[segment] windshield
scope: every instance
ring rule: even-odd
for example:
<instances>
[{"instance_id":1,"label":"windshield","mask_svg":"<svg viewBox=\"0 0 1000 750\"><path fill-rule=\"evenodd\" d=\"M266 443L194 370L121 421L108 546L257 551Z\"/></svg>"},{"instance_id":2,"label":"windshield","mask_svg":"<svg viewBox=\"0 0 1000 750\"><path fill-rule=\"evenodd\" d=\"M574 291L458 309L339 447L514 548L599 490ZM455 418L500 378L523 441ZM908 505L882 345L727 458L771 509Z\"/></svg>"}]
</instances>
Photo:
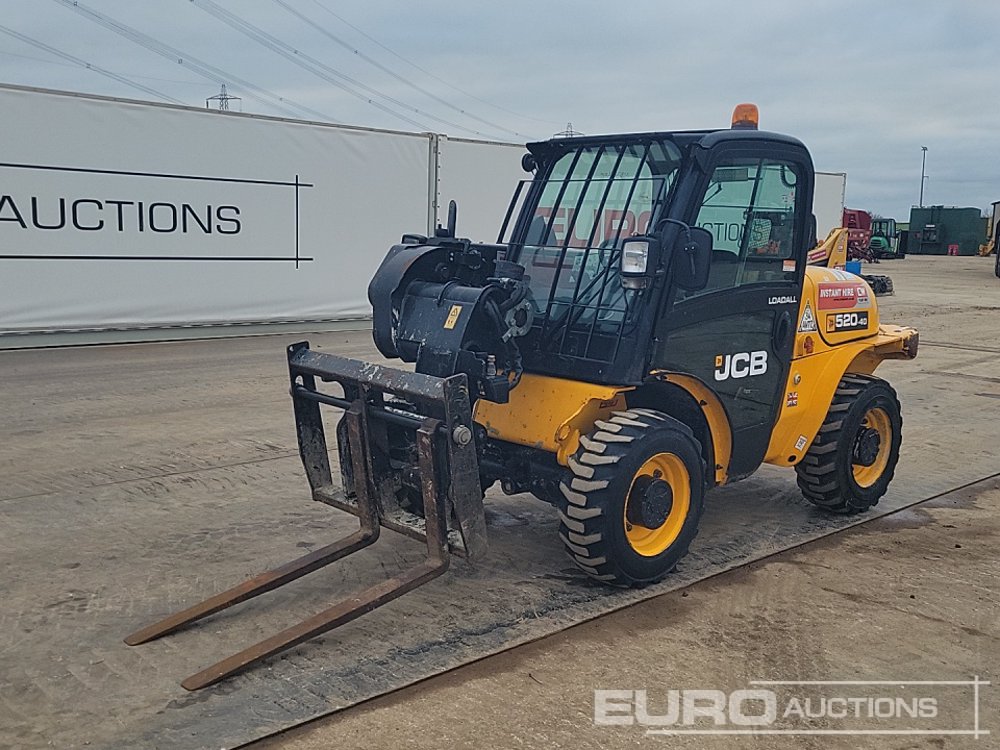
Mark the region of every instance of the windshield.
<instances>
[{"instance_id":1,"label":"windshield","mask_svg":"<svg viewBox=\"0 0 1000 750\"><path fill-rule=\"evenodd\" d=\"M895 219L879 219L872 222L872 235L880 235L887 238L893 238L896 233Z\"/></svg>"},{"instance_id":2,"label":"windshield","mask_svg":"<svg viewBox=\"0 0 1000 750\"><path fill-rule=\"evenodd\" d=\"M667 199L681 161L680 150L668 140L648 143L589 145L565 152L552 166L543 187L537 192L529 223L523 225L523 237L514 243L514 258L526 268L535 302L539 331L538 347L578 356L606 360L615 355L608 347L608 337L616 351L633 292L622 288L618 274L622 239L648 232L653 218Z\"/></svg>"}]
</instances>

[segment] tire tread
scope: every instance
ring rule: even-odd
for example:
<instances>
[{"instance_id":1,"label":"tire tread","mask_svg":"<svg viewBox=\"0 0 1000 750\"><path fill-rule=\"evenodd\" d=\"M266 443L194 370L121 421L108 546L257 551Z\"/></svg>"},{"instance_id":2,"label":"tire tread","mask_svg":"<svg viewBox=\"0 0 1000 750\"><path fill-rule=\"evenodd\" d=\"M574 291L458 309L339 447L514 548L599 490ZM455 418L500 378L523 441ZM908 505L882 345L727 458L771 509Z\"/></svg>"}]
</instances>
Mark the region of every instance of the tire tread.
<instances>
[{"instance_id":1,"label":"tire tread","mask_svg":"<svg viewBox=\"0 0 1000 750\"><path fill-rule=\"evenodd\" d=\"M664 430L674 430L690 440L698 458L700 471L692 473L692 477L705 477L705 464L700 446L688 427L665 414L645 407L614 412L607 420L598 420L591 435L582 436L578 452L568 460L569 468L560 488L567 502L560 511L560 536L571 559L578 568L594 579L619 586L640 587L661 579L669 570L653 580L636 580L623 571L614 558L614 552L605 530L609 522L607 507L609 500L606 490L619 471L618 463L635 448L634 443ZM673 551L678 559L687 553L688 541ZM693 504L692 512L701 513L702 503Z\"/></svg>"},{"instance_id":2,"label":"tire tread","mask_svg":"<svg viewBox=\"0 0 1000 750\"><path fill-rule=\"evenodd\" d=\"M841 379L826 417L815 439L800 462L795 467L798 485L804 497L812 503L827 510L843 513L857 513L867 510L879 501L881 495L874 498L858 496L838 478L838 461L841 456L843 430L846 414L865 393L874 387L885 388L890 395L901 427L900 405L896 393L887 382L872 376L846 373ZM878 481L887 486L894 476L896 461L891 459L885 473Z\"/></svg>"}]
</instances>

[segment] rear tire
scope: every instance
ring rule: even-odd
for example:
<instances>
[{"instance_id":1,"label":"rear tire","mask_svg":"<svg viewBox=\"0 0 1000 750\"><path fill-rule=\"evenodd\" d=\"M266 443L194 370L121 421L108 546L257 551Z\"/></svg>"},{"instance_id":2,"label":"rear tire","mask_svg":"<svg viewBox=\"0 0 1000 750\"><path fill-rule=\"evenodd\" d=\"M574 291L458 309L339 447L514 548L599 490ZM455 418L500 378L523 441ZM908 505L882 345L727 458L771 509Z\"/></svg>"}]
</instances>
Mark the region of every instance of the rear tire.
<instances>
[{"instance_id":1,"label":"rear tire","mask_svg":"<svg viewBox=\"0 0 1000 750\"><path fill-rule=\"evenodd\" d=\"M560 535L573 562L591 577L613 585L639 587L660 580L676 567L695 537L703 508L705 467L700 445L686 425L653 409L635 408L614 413L608 421L597 421L593 433L582 437L577 453L570 459L567 477L561 484Z\"/></svg>"},{"instance_id":2,"label":"rear tire","mask_svg":"<svg viewBox=\"0 0 1000 750\"><path fill-rule=\"evenodd\" d=\"M883 275L864 275L862 278L867 282L872 289L873 293L877 296L884 296L894 294L894 289L892 281L890 277Z\"/></svg>"},{"instance_id":3,"label":"rear tire","mask_svg":"<svg viewBox=\"0 0 1000 750\"><path fill-rule=\"evenodd\" d=\"M807 500L828 511L851 514L866 511L877 503L886 492L897 465L902 438L900 406L895 391L883 380L869 376L847 374L841 380L823 425L801 462L795 466L798 477L798 486Z\"/></svg>"}]
</instances>

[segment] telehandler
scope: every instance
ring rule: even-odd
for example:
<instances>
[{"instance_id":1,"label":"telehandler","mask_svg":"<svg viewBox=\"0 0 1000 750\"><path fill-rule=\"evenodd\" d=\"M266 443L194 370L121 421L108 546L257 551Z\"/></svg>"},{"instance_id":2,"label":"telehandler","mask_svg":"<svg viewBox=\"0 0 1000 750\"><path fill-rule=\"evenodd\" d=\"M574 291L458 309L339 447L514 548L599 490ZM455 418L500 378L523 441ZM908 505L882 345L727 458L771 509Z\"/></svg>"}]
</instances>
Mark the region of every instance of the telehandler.
<instances>
[{"instance_id":1,"label":"telehandler","mask_svg":"<svg viewBox=\"0 0 1000 750\"><path fill-rule=\"evenodd\" d=\"M892 387L872 374L883 360L915 358L919 335L911 328L881 324L873 291L859 276L806 263L814 236L812 158L795 138L757 130L757 107L739 105L731 129L556 138L529 144L521 165L534 176L520 185L512 200L497 244L479 244L455 236L455 206L434 236L406 235L388 253L369 285L375 345L385 357L415 364L415 373L312 351L306 342L289 346L287 357L300 452L314 499L357 515L361 528L349 536L132 634L125 642L139 644L284 584L375 542L382 527L426 541L427 560L413 569L363 590L322 612L183 681L186 689L202 688L395 599L447 570L451 552L477 559L487 552L484 492L497 482L505 493L530 493L558 509L561 544L581 572L607 584L630 587L657 582L674 569L695 537L708 490L750 476L763 462L795 468L804 498L828 512L855 513L867 510L884 495L895 471L901 443L900 405ZM320 405L346 410L335 428L341 482L334 481Z\"/></svg>"},{"instance_id":2,"label":"telehandler","mask_svg":"<svg viewBox=\"0 0 1000 750\"><path fill-rule=\"evenodd\" d=\"M849 229L845 227L838 227L831 230L826 239L819 243L807 253L807 261L810 265L821 266L837 269L845 269L848 257ZM890 295L894 293L894 287L891 278L885 275L862 274L861 278L866 282L876 296Z\"/></svg>"}]
</instances>

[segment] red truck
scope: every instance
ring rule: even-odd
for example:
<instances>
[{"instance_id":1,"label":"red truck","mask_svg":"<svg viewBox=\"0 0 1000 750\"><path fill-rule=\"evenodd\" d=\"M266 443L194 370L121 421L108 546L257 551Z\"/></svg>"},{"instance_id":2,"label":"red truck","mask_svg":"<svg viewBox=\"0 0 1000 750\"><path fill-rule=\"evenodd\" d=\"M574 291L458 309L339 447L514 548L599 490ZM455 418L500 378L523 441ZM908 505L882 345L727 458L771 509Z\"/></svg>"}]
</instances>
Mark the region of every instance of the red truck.
<instances>
[{"instance_id":1,"label":"red truck","mask_svg":"<svg viewBox=\"0 0 1000 750\"><path fill-rule=\"evenodd\" d=\"M844 208L843 212L842 225L848 229L848 241L847 256L849 260L862 260L866 262L876 262L870 248L870 243L872 235L872 216L864 210Z\"/></svg>"}]
</instances>

